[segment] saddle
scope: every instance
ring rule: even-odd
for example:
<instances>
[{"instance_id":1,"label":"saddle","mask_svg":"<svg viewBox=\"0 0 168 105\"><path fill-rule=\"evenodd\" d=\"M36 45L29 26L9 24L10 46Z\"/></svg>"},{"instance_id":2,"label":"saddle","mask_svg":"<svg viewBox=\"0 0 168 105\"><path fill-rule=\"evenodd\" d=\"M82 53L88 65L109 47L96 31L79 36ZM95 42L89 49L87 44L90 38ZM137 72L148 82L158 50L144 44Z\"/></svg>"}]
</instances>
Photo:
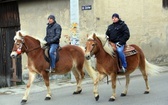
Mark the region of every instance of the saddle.
<instances>
[{"instance_id":1,"label":"saddle","mask_svg":"<svg viewBox=\"0 0 168 105\"><path fill-rule=\"evenodd\" d=\"M49 52L50 47L49 46L45 46L41 49L43 49L43 52L45 60L50 63L50 59ZM58 53L61 49L60 45L59 47L56 51L56 62L60 61L59 60L59 53Z\"/></svg>"},{"instance_id":2,"label":"saddle","mask_svg":"<svg viewBox=\"0 0 168 105\"><path fill-rule=\"evenodd\" d=\"M126 57L134 55L138 53L134 47L130 45L125 45L124 49L124 53ZM112 47L115 53L117 51L116 48L117 50L115 43L109 42Z\"/></svg>"},{"instance_id":3,"label":"saddle","mask_svg":"<svg viewBox=\"0 0 168 105\"><path fill-rule=\"evenodd\" d=\"M124 49L124 53L126 57L134 55L138 53L137 51L133 46L129 45L125 45ZM116 49L117 49L115 44L111 42L109 42L109 43L112 47L115 53L115 56L117 60L118 64L117 66L118 70L117 72L118 72L122 69L122 65L121 61L119 57Z\"/></svg>"}]
</instances>

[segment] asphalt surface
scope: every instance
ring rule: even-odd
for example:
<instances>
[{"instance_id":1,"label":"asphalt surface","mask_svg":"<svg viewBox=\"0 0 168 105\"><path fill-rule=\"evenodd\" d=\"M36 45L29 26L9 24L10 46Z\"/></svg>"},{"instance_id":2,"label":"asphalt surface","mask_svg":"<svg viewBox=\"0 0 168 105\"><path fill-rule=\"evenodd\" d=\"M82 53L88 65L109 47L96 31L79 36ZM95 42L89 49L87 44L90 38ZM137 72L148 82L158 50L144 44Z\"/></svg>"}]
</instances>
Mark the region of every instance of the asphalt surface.
<instances>
[{"instance_id":1,"label":"asphalt surface","mask_svg":"<svg viewBox=\"0 0 168 105\"><path fill-rule=\"evenodd\" d=\"M33 85L27 102L26 105L77 105L113 105L111 104L118 105L168 105L168 72L164 72L157 76L149 76L149 83L151 90L149 94L142 94L145 90L145 84L143 79L142 76L134 76L130 81L129 89L128 93L126 97L120 97L120 95L124 88L125 84L125 79L120 79L117 83L117 97L116 101L112 102L109 102L108 100L112 94L111 83L107 84L103 82L100 83L99 87L99 91L100 99L97 101L95 101L94 96L92 91L93 89L93 84L90 82L85 82L83 85L83 89L82 93L78 95L74 95L72 94L75 89L75 85L74 84L70 85L70 83L67 83L67 85L61 85L57 87L51 87L52 89L52 99L48 101L45 101L44 99L46 95L46 91L43 90L46 90L42 88L46 87L41 85L41 83L38 87L34 86ZM19 86L16 90L15 92L14 88L10 88L12 89L7 88L7 91L2 93L1 91L0 95L0 105L20 105L21 100L23 96L24 90L25 92L24 86Z\"/></svg>"}]
</instances>

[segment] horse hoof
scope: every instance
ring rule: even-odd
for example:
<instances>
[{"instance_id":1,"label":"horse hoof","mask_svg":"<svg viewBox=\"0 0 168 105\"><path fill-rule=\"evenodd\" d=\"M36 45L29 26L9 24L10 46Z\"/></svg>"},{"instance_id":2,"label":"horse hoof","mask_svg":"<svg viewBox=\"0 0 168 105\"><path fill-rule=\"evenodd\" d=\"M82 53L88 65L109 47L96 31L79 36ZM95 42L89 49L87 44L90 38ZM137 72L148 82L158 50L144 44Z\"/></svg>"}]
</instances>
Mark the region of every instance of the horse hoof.
<instances>
[{"instance_id":1,"label":"horse hoof","mask_svg":"<svg viewBox=\"0 0 168 105\"><path fill-rule=\"evenodd\" d=\"M127 95L125 93L120 93L122 94L119 96L123 97Z\"/></svg>"},{"instance_id":2,"label":"horse hoof","mask_svg":"<svg viewBox=\"0 0 168 105\"><path fill-rule=\"evenodd\" d=\"M52 98L50 97L46 97L45 100L50 100Z\"/></svg>"},{"instance_id":3,"label":"horse hoof","mask_svg":"<svg viewBox=\"0 0 168 105\"><path fill-rule=\"evenodd\" d=\"M149 91L145 91L144 94L149 94Z\"/></svg>"},{"instance_id":4,"label":"horse hoof","mask_svg":"<svg viewBox=\"0 0 168 105\"><path fill-rule=\"evenodd\" d=\"M114 98L110 98L109 101L112 102L116 100Z\"/></svg>"},{"instance_id":5,"label":"horse hoof","mask_svg":"<svg viewBox=\"0 0 168 105\"><path fill-rule=\"evenodd\" d=\"M22 105L26 104L27 100L23 100L22 99L21 104Z\"/></svg>"},{"instance_id":6,"label":"horse hoof","mask_svg":"<svg viewBox=\"0 0 168 105\"><path fill-rule=\"evenodd\" d=\"M95 98L96 102L97 101L99 100L99 96L98 94Z\"/></svg>"},{"instance_id":7,"label":"horse hoof","mask_svg":"<svg viewBox=\"0 0 168 105\"><path fill-rule=\"evenodd\" d=\"M76 91L72 94L80 94L82 92L82 88L81 90L77 91Z\"/></svg>"}]
</instances>

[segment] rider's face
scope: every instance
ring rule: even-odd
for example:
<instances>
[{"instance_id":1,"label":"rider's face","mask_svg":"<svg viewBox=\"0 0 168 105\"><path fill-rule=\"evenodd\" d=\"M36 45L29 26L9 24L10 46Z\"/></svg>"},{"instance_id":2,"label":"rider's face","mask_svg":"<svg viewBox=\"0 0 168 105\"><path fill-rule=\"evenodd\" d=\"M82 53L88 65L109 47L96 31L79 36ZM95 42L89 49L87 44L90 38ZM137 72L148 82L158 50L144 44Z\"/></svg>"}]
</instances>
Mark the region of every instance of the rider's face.
<instances>
[{"instance_id":1,"label":"rider's face","mask_svg":"<svg viewBox=\"0 0 168 105\"><path fill-rule=\"evenodd\" d=\"M53 19L49 18L48 21L49 24L51 24L55 21Z\"/></svg>"},{"instance_id":2,"label":"rider's face","mask_svg":"<svg viewBox=\"0 0 168 105\"><path fill-rule=\"evenodd\" d=\"M119 19L115 17L112 18L113 23L115 23L119 21Z\"/></svg>"}]
</instances>

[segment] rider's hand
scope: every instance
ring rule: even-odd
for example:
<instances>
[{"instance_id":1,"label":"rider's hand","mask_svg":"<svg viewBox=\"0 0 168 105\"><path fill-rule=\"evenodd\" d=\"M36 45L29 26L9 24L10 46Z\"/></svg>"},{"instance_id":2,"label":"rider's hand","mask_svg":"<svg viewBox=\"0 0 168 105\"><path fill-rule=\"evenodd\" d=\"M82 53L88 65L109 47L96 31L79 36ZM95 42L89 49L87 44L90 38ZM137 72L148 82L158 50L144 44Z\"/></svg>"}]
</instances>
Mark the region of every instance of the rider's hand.
<instances>
[{"instance_id":1,"label":"rider's hand","mask_svg":"<svg viewBox=\"0 0 168 105\"><path fill-rule=\"evenodd\" d=\"M122 45L118 42L117 44L116 42L116 47L121 47Z\"/></svg>"},{"instance_id":2,"label":"rider's hand","mask_svg":"<svg viewBox=\"0 0 168 105\"><path fill-rule=\"evenodd\" d=\"M49 44L50 43L46 43L45 46L48 46Z\"/></svg>"}]
</instances>

